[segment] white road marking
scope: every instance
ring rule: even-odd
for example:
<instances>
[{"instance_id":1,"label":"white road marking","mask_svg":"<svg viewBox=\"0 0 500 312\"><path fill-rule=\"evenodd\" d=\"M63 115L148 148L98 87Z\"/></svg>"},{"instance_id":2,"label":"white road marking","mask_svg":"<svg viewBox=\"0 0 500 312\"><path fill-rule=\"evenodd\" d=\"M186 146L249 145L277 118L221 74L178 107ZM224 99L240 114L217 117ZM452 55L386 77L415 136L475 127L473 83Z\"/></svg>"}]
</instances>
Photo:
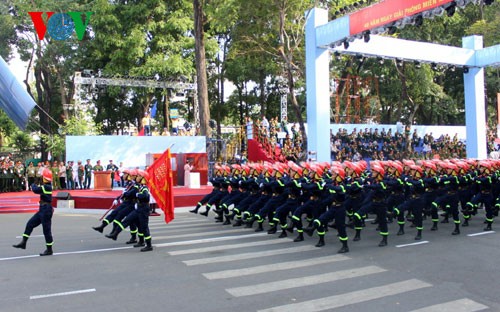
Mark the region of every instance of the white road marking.
<instances>
[{"instance_id":1,"label":"white road marking","mask_svg":"<svg viewBox=\"0 0 500 312\"><path fill-rule=\"evenodd\" d=\"M354 304L368 301L402 293L432 286L433 285L414 279L380 286L351 292L313 300L305 301L300 303L284 305L257 311L260 312L311 312L329 310Z\"/></svg>"},{"instance_id":2,"label":"white road marking","mask_svg":"<svg viewBox=\"0 0 500 312\"><path fill-rule=\"evenodd\" d=\"M484 231L486 232L482 232L470 234L466 235L470 237L471 237L483 235L492 234L496 232L494 231Z\"/></svg>"},{"instance_id":3,"label":"white road marking","mask_svg":"<svg viewBox=\"0 0 500 312\"><path fill-rule=\"evenodd\" d=\"M191 260L182 261L189 266L207 264L236 261L251 259L263 257L301 252L311 251L319 249L312 245L310 246L304 246L272 250L257 252L244 253L233 255L214 257L202 258Z\"/></svg>"},{"instance_id":4,"label":"white road marking","mask_svg":"<svg viewBox=\"0 0 500 312\"><path fill-rule=\"evenodd\" d=\"M54 253L53 256L64 255L78 254L91 253L102 252L119 250L135 248L132 246L128 246L126 247L109 248L103 249L85 250L66 252L62 252ZM0 258L0 261L3 261L21 259L28 258L39 257L39 255L31 255L27 256L13 257L4 258Z\"/></svg>"},{"instance_id":5,"label":"white road marking","mask_svg":"<svg viewBox=\"0 0 500 312\"><path fill-rule=\"evenodd\" d=\"M400 248L404 247L413 246L425 244L429 243L429 241L419 241L421 242L417 242L408 244L397 245L394 247Z\"/></svg>"},{"instance_id":6,"label":"white road marking","mask_svg":"<svg viewBox=\"0 0 500 312\"><path fill-rule=\"evenodd\" d=\"M61 296L72 295L84 293L95 292L96 290L94 287L93 289L89 289L73 291L58 293L43 295L30 296L29 299L33 300L36 299L40 299L52 297Z\"/></svg>"},{"instance_id":7,"label":"white road marking","mask_svg":"<svg viewBox=\"0 0 500 312\"><path fill-rule=\"evenodd\" d=\"M200 232L184 234L173 235L163 236L155 236L152 238L161 239L171 239L184 238L195 237L202 236L200 237L232 233L240 233L242 234L247 233L251 233L247 230L249 229L239 228L241 229L223 229L216 231Z\"/></svg>"},{"instance_id":8,"label":"white road marking","mask_svg":"<svg viewBox=\"0 0 500 312\"><path fill-rule=\"evenodd\" d=\"M154 244L155 247L163 247L180 246L196 244L201 244L220 241L234 240L243 238L256 237L263 236L267 236L267 233L259 233L255 234L251 234L242 236L227 236L211 238L193 240L187 241L183 241L166 243ZM155 237L153 237L153 242L155 239Z\"/></svg>"},{"instance_id":9,"label":"white road marking","mask_svg":"<svg viewBox=\"0 0 500 312\"><path fill-rule=\"evenodd\" d=\"M203 274L208 280L223 279L251 275L263 273L274 272L313 266L315 265L324 264L347 260L352 258L341 255L334 255L332 256L320 257L307 260L284 262L267 264L253 267L249 267L238 269L220 271L216 272L205 273Z\"/></svg>"},{"instance_id":10,"label":"white road marking","mask_svg":"<svg viewBox=\"0 0 500 312\"><path fill-rule=\"evenodd\" d=\"M488 309L488 307L482 304L476 302L467 298L463 298L465 299L461 299L431 306L430 306L416 310L410 312L473 312Z\"/></svg>"},{"instance_id":11,"label":"white road marking","mask_svg":"<svg viewBox=\"0 0 500 312\"><path fill-rule=\"evenodd\" d=\"M227 250L243 248L250 247L270 245L277 244L286 243L290 244L291 240L289 239L281 239L276 239L261 241L256 241L245 243L240 243L225 245L206 247L189 249L169 252L170 255L179 255L190 254L210 252Z\"/></svg>"},{"instance_id":12,"label":"white road marking","mask_svg":"<svg viewBox=\"0 0 500 312\"><path fill-rule=\"evenodd\" d=\"M365 267L355 268L327 273L325 273L297 278L283 280L246 286L226 289L227 292L235 297L250 296L288 289L303 287L342 280L364 276L388 271L376 266L367 266Z\"/></svg>"}]
</instances>

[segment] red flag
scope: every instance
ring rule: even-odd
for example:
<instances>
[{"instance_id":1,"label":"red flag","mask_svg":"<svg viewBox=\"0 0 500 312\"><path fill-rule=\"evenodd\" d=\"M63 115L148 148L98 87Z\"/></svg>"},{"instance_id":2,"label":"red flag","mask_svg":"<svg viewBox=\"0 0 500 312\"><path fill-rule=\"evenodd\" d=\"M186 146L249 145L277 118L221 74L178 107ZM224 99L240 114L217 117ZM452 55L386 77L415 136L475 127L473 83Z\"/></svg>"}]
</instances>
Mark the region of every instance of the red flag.
<instances>
[{"instance_id":1,"label":"red flag","mask_svg":"<svg viewBox=\"0 0 500 312\"><path fill-rule=\"evenodd\" d=\"M149 183L150 192L156 201L159 207L163 210L165 217L165 222L168 223L174 219L174 208L173 185L173 175L171 165L171 157L170 148L168 148L147 170L150 176Z\"/></svg>"}]
</instances>

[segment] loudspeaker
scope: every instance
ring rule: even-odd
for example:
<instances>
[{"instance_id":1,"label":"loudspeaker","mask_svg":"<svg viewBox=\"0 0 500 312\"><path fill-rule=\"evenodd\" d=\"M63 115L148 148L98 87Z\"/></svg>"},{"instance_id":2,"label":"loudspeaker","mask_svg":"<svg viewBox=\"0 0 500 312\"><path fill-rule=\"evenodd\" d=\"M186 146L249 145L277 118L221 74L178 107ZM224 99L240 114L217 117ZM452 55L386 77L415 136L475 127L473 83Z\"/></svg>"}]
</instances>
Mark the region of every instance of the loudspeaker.
<instances>
[{"instance_id":1,"label":"loudspeaker","mask_svg":"<svg viewBox=\"0 0 500 312\"><path fill-rule=\"evenodd\" d=\"M55 196L55 198L63 200L70 200L71 198L71 196L69 192L59 191L61 192L58 192Z\"/></svg>"}]
</instances>

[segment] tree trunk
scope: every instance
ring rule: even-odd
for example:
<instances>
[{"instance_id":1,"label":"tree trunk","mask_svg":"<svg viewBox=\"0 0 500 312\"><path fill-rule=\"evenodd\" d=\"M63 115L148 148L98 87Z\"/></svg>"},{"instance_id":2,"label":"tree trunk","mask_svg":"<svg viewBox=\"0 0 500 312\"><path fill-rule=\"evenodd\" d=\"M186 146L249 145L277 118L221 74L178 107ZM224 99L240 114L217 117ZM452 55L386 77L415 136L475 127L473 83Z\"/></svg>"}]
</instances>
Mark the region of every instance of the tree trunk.
<instances>
[{"instance_id":1,"label":"tree trunk","mask_svg":"<svg viewBox=\"0 0 500 312\"><path fill-rule=\"evenodd\" d=\"M210 138L211 134L211 130L209 126L210 114L209 108L206 64L206 60L204 38L204 27L205 18L203 10L203 0L193 0L194 16L195 51L197 79L197 91L199 110L200 130L200 134Z\"/></svg>"}]
</instances>

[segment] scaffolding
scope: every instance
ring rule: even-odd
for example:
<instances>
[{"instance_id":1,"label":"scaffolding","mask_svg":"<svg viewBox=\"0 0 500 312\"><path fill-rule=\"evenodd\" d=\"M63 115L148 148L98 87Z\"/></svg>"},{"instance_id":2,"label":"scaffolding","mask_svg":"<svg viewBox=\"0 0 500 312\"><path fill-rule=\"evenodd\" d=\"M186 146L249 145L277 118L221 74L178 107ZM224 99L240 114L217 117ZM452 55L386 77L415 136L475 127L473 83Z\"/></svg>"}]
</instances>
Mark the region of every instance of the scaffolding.
<instances>
[{"instance_id":1,"label":"scaffolding","mask_svg":"<svg viewBox=\"0 0 500 312\"><path fill-rule=\"evenodd\" d=\"M349 75L345 78L335 78L332 82L331 95L333 98L332 119L336 123L376 123L377 113L380 108L379 91L379 86L378 79L374 77L362 77Z\"/></svg>"}]
</instances>

